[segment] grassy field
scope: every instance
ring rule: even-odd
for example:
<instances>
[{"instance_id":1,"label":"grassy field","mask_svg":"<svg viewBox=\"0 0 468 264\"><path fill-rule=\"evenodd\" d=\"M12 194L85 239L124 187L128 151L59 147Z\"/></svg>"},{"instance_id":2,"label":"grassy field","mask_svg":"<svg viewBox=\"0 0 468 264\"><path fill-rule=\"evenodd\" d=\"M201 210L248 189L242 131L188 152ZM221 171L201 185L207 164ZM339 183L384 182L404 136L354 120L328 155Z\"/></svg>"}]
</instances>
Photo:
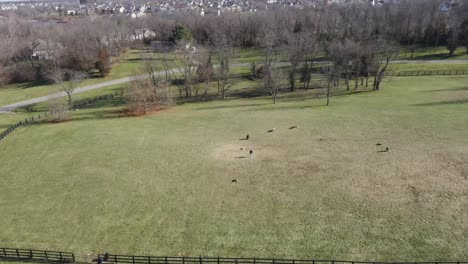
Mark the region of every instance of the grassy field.
<instances>
[{"instance_id":1,"label":"grassy field","mask_svg":"<svg viewBox=\"0 0 468 264\"><path fill-rule=\"evenodd\" d=\"M101 251L136 254L210 256L279 257L407 261L463 260L468 258L468 121L468 77L428 77L424 78L394 78L380 91L333 97L330 107L323 106L324 99L309 99L303 94L283 94L275 106L269 97L183 104L145 117L125 117L117 103L76 111L73 121L57 124L42 124L19 129L0 144L1 185L0 190L0 242L2 246L70 250L83 256ZM255 149L252 159L240 148ZM252 137L249 141L241 140L247 133ZM389 153L378 152L388 146ZM276 128L275 133L266 133L270 128ZM295 124L299 129L288 130Z\"/></svg>"},{"instance_id":2,"label":"grassy field","mask_svg":"<svg viewBox=\"0 0 468 264\"><path fill-rule=\"evenodd\" d=\"M406 60L442 60L463 59L468 59L468 55L466 51L466 48L462 47L457 48L453 56L449 56L449 52L446 47L443 46L438 48L433 47L429 48L422 48L416 49L412 58L409 49L405 48L401 49L399 59Z\"/></svg>"}]
</instances>

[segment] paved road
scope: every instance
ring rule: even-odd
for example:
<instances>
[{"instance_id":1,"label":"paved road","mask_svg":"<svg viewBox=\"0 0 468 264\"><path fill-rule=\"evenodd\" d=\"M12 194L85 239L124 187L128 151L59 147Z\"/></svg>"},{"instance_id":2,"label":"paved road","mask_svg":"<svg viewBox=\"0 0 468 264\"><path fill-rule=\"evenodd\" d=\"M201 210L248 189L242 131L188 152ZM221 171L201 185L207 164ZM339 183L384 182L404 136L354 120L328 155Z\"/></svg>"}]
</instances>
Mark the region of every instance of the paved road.
<instances>
[{"instance_id":1,"label":"paved road","mask_svg":"<svg viewBox=\"0 0 468 264\"><path fill-rule=\"evenodd\" d=\"M0 107L0 113L6 113L15 109L22 107L39 103L53 99L60 98L68 95L64 92L58 92L49 95L22 101L12 104L6 106ZM119 84L130 82L139 78L142 78L142 76L135 76L133 77L129 77L108 81L97 84L80 87L75 89L74 94L80 93L88 91L102 88L114 85Z\"/></svg>"},{"instance_id":2,"label":"paved road","mask_svg":"<svg viewBox=\"0 0 468 264\"><path fill-rule=\"evenodd\" d=\"M0 107L0 113L6 113L15 109L22 107L39 103L53 99L60 98L66 96L66 92L59 92L49 95L35 98ZM146 77L145 75L136 76L123 78L104 82L97 84L85 86L75 89L74 94L76 94L92 90L103 88L108 86L130 82L137 79ZM468 59L463 60L395 60L390 63L397 64L405 63L420 64L447 64L468 63ZM243 63L239 64L233 64L232 67L243 67L250 66L250 63ZM322 61L316 63L321 64L325 64L330 63L326 61ZM277 65L287 65L287 62L281 62ZM157 74L164 74L164 72L162 71Z\"/></svg>"}]
</instances>

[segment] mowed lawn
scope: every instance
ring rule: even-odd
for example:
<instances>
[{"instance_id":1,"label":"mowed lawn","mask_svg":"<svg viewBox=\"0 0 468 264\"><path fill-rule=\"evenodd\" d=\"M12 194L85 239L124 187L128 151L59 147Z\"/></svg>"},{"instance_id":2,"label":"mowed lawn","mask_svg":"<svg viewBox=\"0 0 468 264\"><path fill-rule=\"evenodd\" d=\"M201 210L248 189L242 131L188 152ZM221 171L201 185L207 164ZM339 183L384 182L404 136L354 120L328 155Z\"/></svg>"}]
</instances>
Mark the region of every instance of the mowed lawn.
<instances>
[{"instance_id":1,"label":"mowed lawn","mask_svg":"<svg viewBox=\"0 0 468 264\"><path fill-rule=\"evenodd\" d=\"M37 125L19 129L0 144L0 246L68 250L84 256L104 251L116 253L162 255L303 258L387 261L416 261L467 260L468 253L468 77L395 78L384 84L381 91L334 97L328 107L323 106L324 99L310 99L284 94L274 106L269 98L245 99L184 104L155 114L142 117L124 117L117 106L92 108L75 113L75 120L66 123ZM251 158L241 147L255 150ZM389 146L390 152L378 152ZM247 133L250 141L241 140ZM296 124L298 129L287 129Z\"/></svg>"}]
</instances>

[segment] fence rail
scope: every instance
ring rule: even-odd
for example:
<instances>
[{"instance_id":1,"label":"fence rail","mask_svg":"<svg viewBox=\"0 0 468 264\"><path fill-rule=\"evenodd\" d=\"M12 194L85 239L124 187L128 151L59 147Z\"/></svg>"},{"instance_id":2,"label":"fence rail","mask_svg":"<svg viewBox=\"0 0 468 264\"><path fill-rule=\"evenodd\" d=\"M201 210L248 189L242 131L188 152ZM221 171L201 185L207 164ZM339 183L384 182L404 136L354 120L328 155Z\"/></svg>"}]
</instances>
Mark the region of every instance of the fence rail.
<instances>
[{"instance_id":1,"label":"fence rail","mask_svg":"<svg viewBox=\"0 0 468 264\"><path fill-rule=\"evenodd\" d=\"M169 257L147 256L116 255L105 253L107 254L99 254L96 260L99 263L109 263L146 264L468 264L468 262L367 262L351 261L329 260L310 260L288 259L249 258L229 258L207 257Z\"/></svg>"},{"instance_id":2,"label":"fence rail","mask_svg":"<svg viewBox=\"0 0 468 264\"><path fill-rule=\"evenodd\" d=\"M7 127L7 129L0 133L0 142L4 139L18 128L30 125L36 123L54 115L56 112L52 111L48 111L35 116L34 116L18 122L15 124ZM121 96L124 94L124 90L113 93L99 96L97 96L91 99L87 99L81 100L74 104L71 109L75 110L86 105L94 103L100 101L111 99L117 96Z\"/></svg>"},{"instance_id":3,"label":"fence rail","mask_svg":"<svg viewBox=\"0 0 468 264\"><path fill-rule=\"evenodd\" d=\"M14 261L44 263L71 263L75 262L75 257L73 253L69 252L53 251L37 250L27 249L5 248L0 248L0 261Z\"/></svg>"}]
</instances>

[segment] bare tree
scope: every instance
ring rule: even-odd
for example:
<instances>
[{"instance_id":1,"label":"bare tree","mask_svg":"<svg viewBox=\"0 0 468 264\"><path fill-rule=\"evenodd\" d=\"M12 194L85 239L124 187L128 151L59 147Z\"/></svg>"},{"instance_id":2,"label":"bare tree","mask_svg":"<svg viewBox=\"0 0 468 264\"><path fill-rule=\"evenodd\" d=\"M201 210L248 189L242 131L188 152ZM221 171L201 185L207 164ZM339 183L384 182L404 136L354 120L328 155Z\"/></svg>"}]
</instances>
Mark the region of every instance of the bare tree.
<instances>
[{"instance_id":1,"label":"bare tree","mask_svg":"<svg viewBox=\"0 0 468 264\"><path fill-rule=\"evenodd\" d=\"M230 78L231 74L230 69L230 62L234 54L234 49L228 41L224 36L218 36L214 39L213 49L214 55L216 59L217 65L216 75L218 91L218 95L220 95L222 99L225 99L226 93L232 85L230 82Z\"/></svg>"},{"instance_id":2,"label":"bare tree","mask_svg":"<svg viewBox=\"0 0 468 264\"><path fill-rule=\"evenodd\" d=\"M196 70L199 63L196 61L196 57L198 50L196 47L191 46L191 44L183 41L179 42L175 53L178 59L178 63L175 63L174 65L179 73L180 73L183 79L182 87L179 89L180 94L182 94L182 88L185 92L185 97L190 97L193 95L194 85L196 80L195 75L196 77Z\"/></svg>"},{"instance_id":3,"label":"bare tree","mask_svg":"<svg viewBox=\"0 0 468 264\"><path fill-rule=\"evenodd\" d=\"M167 83L163 82L159 82L153 83L151 78L140 80L136 80L131 83L129 88L129 92L127 96L129 103L129 108L133 113L138 114L146 114L164 107L170 104L171 100L169 94L168 95Z\"/></svg>"},{"instance_id":4,"label":"bare tree","mask_svg":"<svg viewBox=\"0 0 468 264\"><path fill-rule=\"evenodd\" d=\"M272 91L274 89L273 70L274 65L273 64L277 57L280 51L278 42L277 37L272 31L267 31L261 41L263 52L264 61L263 65L263 71L264 89L268 91Z\"/></svg>"},{"instance_id":5,"label":"bare tree","mask_svg":"<svg viewBox=\"0 0 468 264\"><path fill-rule=\"evenodd\" d=\"M273 73L271 87L272 88L270 92L272 94L273 100L273 104L276 104L277 100L277 97L281 90L285 85L286 76L285 71L281 68L275 68L273 71Z\"/></svg>"},{"instance_id":6,"label":"bare tree","mask_svg":"<svg viewBox=\"0 0 468 264\"><path fill-rule=\"evenodd\" d=\"M209 87L211 82L214 78L215 73L214 72L212 60L213 55L212 55L211 51L207 51L205 50L199 54L198 59L200 62L197 69L197 75L199 80L197 81L204 83L204 92L202 96L202 101L208 94Z\"/></svg>"},{"instance_id":7,"label":"bare tree","mask_svg":"<svg viewBox=\"0 0 468 264\"><path fill-rule=\"evenodd\" d=\"M384 78L388 67L391 60L392 60L398 56L399 52L397 45L390 41L382 39L378 39L373 42L371 47L372 51L372 59L373 57L372 66L372 70L374 74L374 82L373 86L374 90L380 90L380 85Z\"/></svg>"},{"instance_id":8,"label":"bare tree","mask_svg":"<svg viewBox=\"0 0 468 264\"><path fill-rule=\"evenodd\" d=\"M153 83L154 84L158 83L159 75L159 64L154 56L151 52L146 52L148 53L141 53L140 55L142 63L142 66L149 77Z\"/></svg>"},{"instance_id":9,"label":"bare tree","mask_svg":"<svg viewBox=\"0 0 468 264\"><path fill-rule=\"evenodd\" d=\"M301 80L303 83L303 88L305 89L309 89L310 84L312 77L313 70L314 64L314 59L316 59L317 47L316 39L314 35L313 34L309 34L304 37L305 41L306 39L305 46L305 54L303 64L304 64L303 68L301 72Z\"/></svg>"},{"instance_id":10,"label":"bare tree","mask_svg":"<svg viewBox=\"0 0 468 264\"><path fill-rule=\"evenodd\" d=\"M68 106L71 107L73 102L72 97L75 90L79 85L86 77L87 75L83 72L68 69L64 69L58 68L50 73L49 78L61 87L63 91L67 94L68 100Z\"/></svg>"},{"instance_id":11,"label":"bare tree","mask_svg":"<svg viewBox=\"0 0 468 264\"><path fill-rule=\"evenodd\" d=\"M466 54L468 54L468 19L465 19L461 25L460 28L460 39L462 43L466 49Z\"/></svg>"},{"instance_id":12,"label":"bare tree","mask_svg":"<svg viewBox=\"0 0 468 264\"><path fill-rule=\"evenodd\" d=\"M308 41L300 31L295 33L290 33L288 39L288 44L285 46L291 66L289 74L289 80L291 91L295 91L296 76L299 65L304 61L306 54L307 56L307 51L306 47L309 40ZM305 66L308 67L309 65Z\"/></svg>"}]
</instances>

